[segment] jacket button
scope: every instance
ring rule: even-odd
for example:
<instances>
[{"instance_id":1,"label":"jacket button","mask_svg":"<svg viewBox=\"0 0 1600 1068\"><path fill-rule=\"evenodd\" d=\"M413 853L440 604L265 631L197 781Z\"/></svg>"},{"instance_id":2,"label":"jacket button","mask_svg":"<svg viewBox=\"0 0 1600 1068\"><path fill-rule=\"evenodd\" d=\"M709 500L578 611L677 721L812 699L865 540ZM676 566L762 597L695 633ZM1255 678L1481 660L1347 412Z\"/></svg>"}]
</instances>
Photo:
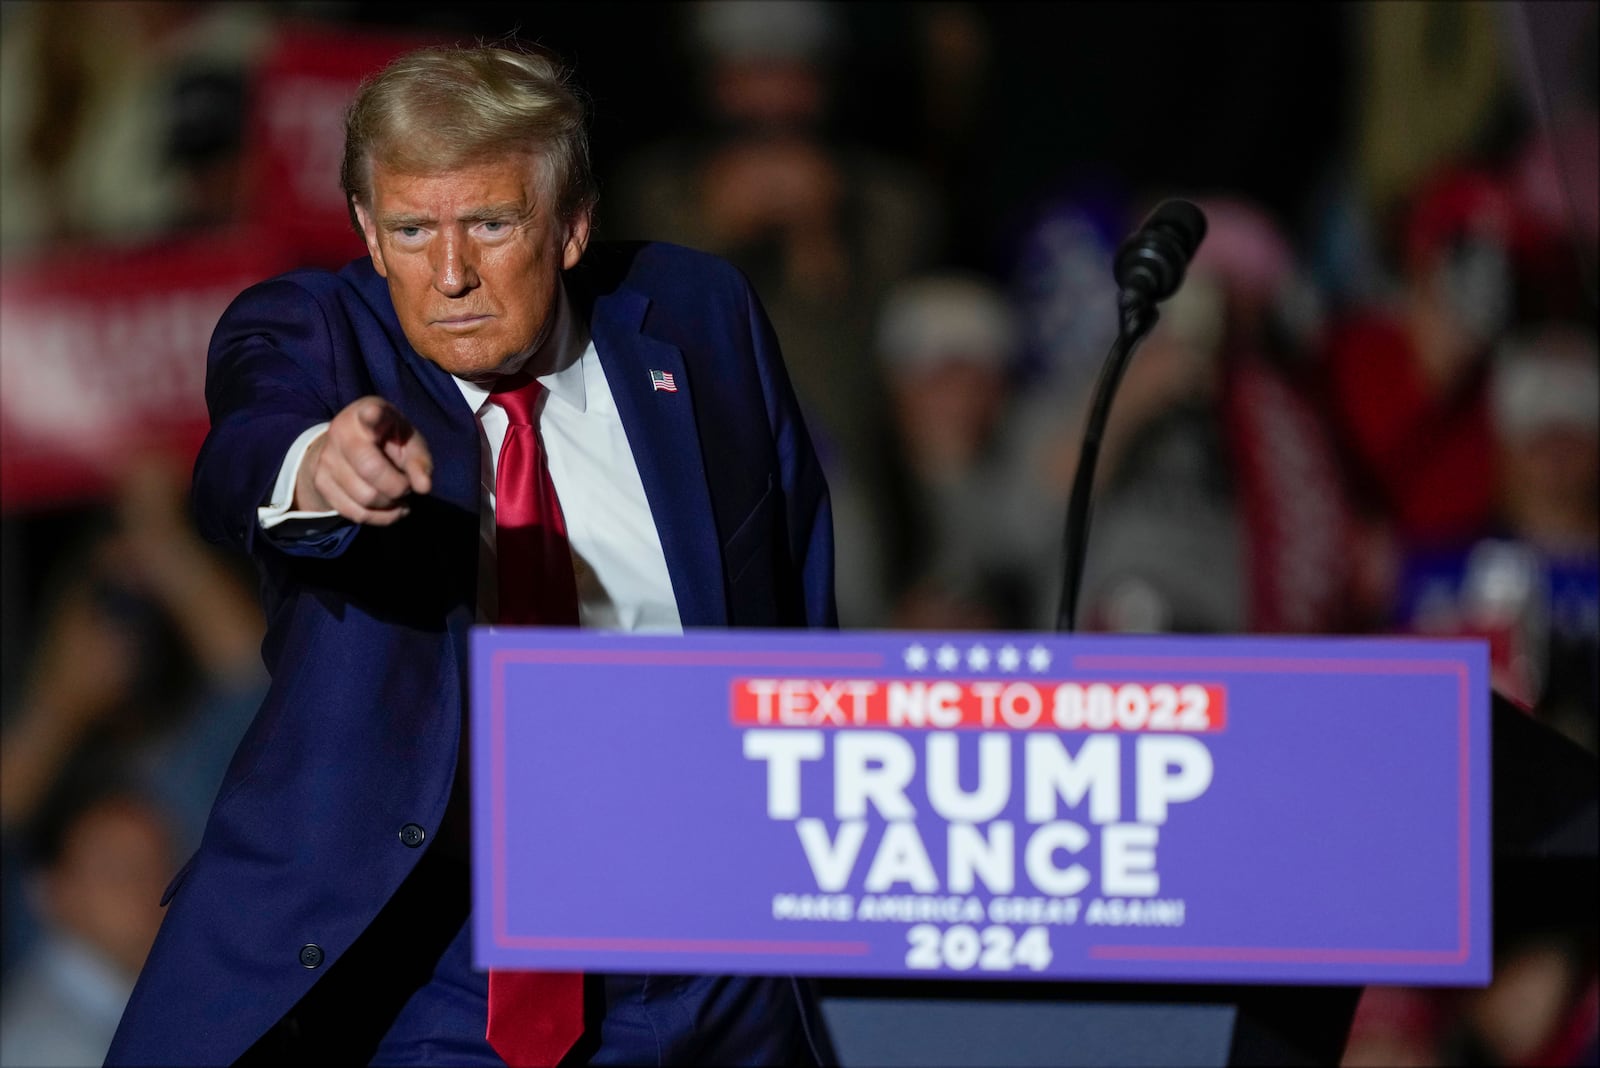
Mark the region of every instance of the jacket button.
<instances>
[{"instance_id":1,"label":"jacket button","mask_svg":"<svg viewBox=\"0 0 1600 1068\"><path fill-rule=\"evenodd\" d=\"M299 951L298 959L302 966L308 969L318 968L324 960L324 953L320 946L313 944L305 944Z\"/></svg>"},{"instance_id":2,"label":"jacket button","mask_svg":"<svg viewBox=\"0 0 1600 1068\"><path fill-rule=\"evenodd\" d=\"M400 829L399 834L400 841L407 847L416 848L422 844L426 836L426 832L421 825L414 823L407 823Z\"/></svg>"}]
</instances>

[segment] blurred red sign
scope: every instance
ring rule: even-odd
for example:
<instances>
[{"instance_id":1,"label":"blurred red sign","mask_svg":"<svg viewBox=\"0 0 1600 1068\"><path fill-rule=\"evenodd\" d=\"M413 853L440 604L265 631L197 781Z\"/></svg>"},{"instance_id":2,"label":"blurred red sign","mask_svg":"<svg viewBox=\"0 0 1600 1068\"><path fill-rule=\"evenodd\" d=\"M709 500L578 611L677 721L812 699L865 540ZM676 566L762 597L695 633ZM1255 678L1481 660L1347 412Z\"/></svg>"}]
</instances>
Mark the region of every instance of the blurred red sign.
<instances>
[{"instance_id":1,"label":"blurred red sign","mask_svg":"<svg viewBox=\"0 0 1600 1068\"><path fill-rule=\"evenodd\" d=\"M361 82L401 52L433 42L421 37L312 25L283 26L254 74L247 138L247 224L235 231L137 246L85 245L6 260L0 267L0 509L18 509L75 503L101 495L127 456L155 448L191 458L208 428L204 399L205 356L214 325L233 298L249 285L296 266L339 267L366 251L350 226L339 183L345 113Z\"/></svg>"},{"instance_id":2,"label":"blurred red sign","mask_svg":"<svg viewBox=\"0 0 1600 1068\"><path fill-rule=\"evenodd\" d=\"M10 258L0 268L0 507L10 509L75 503L102 493L124 459L139 451L161 448L191 458L208 427L203 395L206 353L212 331L225 308L243 289L292 265L284 248L251 229L134 247L85 245L35 256Z\"/></svg>"},{"instance_id":3,"label":"blurred red sign","mask_svg":"<svg viewBox=\"0 0 1600 1068\"><path fill-rule=\"evenodd\" d=\"M281 29L255 75L248 143L249 202L252 218L294 249L298 265L336 268L365 251L350 222L339 182L346 112L363 78L375 73L398 54L436 41L413 35L393 35L312 25L290 25Z\"/></svg>"}]
</instances>

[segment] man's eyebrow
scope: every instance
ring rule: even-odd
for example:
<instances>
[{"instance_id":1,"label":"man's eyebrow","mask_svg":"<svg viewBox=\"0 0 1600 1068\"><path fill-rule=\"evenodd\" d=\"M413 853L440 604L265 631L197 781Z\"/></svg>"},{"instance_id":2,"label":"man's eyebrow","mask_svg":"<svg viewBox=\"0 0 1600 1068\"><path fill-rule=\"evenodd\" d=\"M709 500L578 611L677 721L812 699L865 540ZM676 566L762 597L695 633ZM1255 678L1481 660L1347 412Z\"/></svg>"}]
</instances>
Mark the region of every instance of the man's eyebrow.
<instances>
[{"instance_id":1,"label":"man's eyebrow","mask_svg":"<svg viewBox=\"0 0 1600 1068\"><path fill-rule=\"evenodd\" d=\"M504 202L502 203L482 206L463 213L458 217L461 222L476 222L490 220L523 217L526 213L524 206L519 202Z\"/></svg>"},{"instance_id":2,"label":"man's eyebrow","mask_svg":"<svg viewBox=\"0 0 1600 1068\"><path fill-rule=\"evenodd\" d=\"M420 226L433 222L432 218L426 215L414 213L384 213L379 216L379 224L386 229Z\"/></svg>"},{"instance_id":3,"label":"man's eyebrow","mask_svg":"<svg viewBox=\"0 0 1600 1068\"><path fill-rule=\"evenodd\" d=\"M458 216L458 221L469 223L491 220L513 218L520 219L529 214L521 202L504 202L472 208ZM418 227L432 224L436 221L432 216L419 213L397 213L384 213L379 216L379 224L386 229L394 229L406 227Z\"/></svg>"}]
</instances>

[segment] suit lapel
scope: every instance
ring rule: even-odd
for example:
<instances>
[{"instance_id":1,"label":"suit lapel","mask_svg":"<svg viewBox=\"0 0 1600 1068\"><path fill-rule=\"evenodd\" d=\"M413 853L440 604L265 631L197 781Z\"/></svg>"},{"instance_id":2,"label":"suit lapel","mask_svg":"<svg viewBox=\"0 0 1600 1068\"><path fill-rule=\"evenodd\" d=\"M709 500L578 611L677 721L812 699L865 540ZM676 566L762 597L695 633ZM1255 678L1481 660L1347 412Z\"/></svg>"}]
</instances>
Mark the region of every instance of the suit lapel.
<instances>
[{"instance_id":1,"label":"suit lapel","mask_svg":"<svg viewBox=\"0 0 1600 1068\"><path fill-rule=\"evenodd\" d=\"M396 359L369 361L375 391L395 404L427 442L434 462L432 491L406 523L427 522L426 534L440 567L455 569L454 583L459 595L446 621L454 664L446 666L464 680L468 654L468 636L476 611L481 462L478 423L451 376L414 351L400 327L384 281L363 261L353 266L358 289L380 324Z\"/></svg>"},{"instance_id":2,"label":"suit lapel","mask_svg":"<svg viewBox=\"0 0 1600 1068\"><path fill-rule=\"evenodd\" d=\"M481 461L476 417L465 402L453 377L414 351L400 327L385 282L362 260L356 274L361 294L382 325L390 345L398 355L391 368L385 361L373 361L370 367L378 393L390 399L425 438L435 463L432 497L476 516L480 505Z\"/></svg>"},{"instance_id":3,"label":"suit lapel","mask_svg":"<svg viewBox=\"0 0 1600 1068\"><path fill-rule=\"evenodd\" d=\"M408 346L404 349L406 366L413 373L401 375L397 404L428 443L434 460L433 497L476 516L480 506L481 457L477 421L452 378L432 363L415 354Z\"/></svg>"},{"instance_id":4,"label":"suit lapel","mask_svg":"<svg viewBox=\"0 0 1600 1068\"><path fill-rule=\"evenodd\" d=\"M640 330L650 301L641 293L624 287L596 297L590 319L591 334L634 457L660 538L683 626L688 627L720 627L728 623L721 552L694 410L692 389L679 348L647 336ZM652 369L671 374L677 391L656 390L652 382Z\"/></svg>"}]
</instances>

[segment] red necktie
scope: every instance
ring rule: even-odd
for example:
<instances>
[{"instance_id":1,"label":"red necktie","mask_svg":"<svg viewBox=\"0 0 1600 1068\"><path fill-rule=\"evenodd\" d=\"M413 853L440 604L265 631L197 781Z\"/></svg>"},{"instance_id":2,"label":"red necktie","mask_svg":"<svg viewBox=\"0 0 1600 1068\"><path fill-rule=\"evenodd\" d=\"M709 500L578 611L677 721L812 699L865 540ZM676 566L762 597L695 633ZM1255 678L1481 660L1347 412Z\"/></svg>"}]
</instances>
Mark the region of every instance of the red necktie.
<instances>
[{"instance_id":1,"label":"red necktie","mask_svg":"<svg viewBox=\"0 0 1600 1068\"><path fill-rule=\"evenodd\" d=\"M535 380L512 381L490 395L490 401L503 407L509 420L496 475L497 564L500 624L577 626L579 620L576 587L563 518L533 416L544 388ZM499 1055L513 1067L555 1065L583 1033L583 974L571 973L490 970L486 1038Z\"/></svg>"}]
</instances>

